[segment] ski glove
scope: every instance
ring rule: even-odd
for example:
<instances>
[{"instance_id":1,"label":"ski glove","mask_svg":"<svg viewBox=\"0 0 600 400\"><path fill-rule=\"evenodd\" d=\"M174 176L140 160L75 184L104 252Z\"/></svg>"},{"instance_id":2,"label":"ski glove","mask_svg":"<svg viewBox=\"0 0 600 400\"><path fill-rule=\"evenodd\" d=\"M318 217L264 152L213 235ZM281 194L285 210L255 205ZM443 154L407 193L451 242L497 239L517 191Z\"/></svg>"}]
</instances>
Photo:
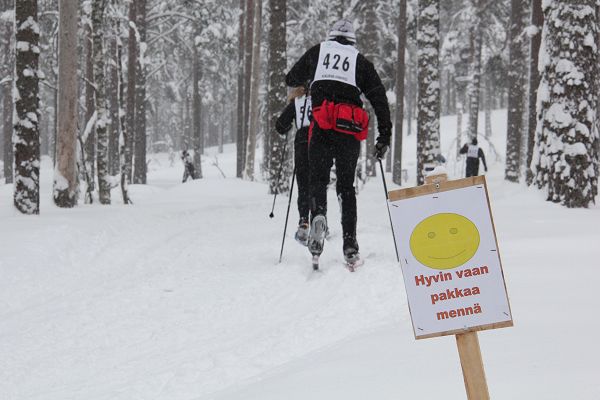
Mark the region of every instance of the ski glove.
<instances>
[{"instance_id":1,"label":"ski glove","mask_svg":"<svg viewBox=\"0 0 600 400\"><path fill-rule=\"evenodd\" d=\"M388 145L381 142L377 142L375 146L375 152L374 150L373 156L380 160L383 159L387 151L389 146Z\"/></svg>"}]
</instances>

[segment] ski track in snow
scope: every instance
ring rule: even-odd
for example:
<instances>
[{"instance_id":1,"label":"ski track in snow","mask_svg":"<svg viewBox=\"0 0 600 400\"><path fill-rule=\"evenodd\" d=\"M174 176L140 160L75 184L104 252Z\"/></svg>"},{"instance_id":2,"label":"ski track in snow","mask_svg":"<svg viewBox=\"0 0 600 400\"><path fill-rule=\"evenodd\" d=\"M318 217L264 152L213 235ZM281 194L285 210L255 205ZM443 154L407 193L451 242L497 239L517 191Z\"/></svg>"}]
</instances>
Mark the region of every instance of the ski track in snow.
<instances>
[{"instance_id":1,"label":"ski track in snow","mask_svg":"<svg viewBox=\"0 0 600 400\"><path fill-rule=\"evenodd\" d=\"M43 160L41 216L23 217L12 210L11 187L0 184L0 400L87 400L297 399L431 398L464 396L460 367L452 337L414 342L401 272L396 260L380 176L369 181L358 197L358 238L366 263L353 274L344 269L337 199L332 189L329 194L329 222L333 237L326 242L319 273L312 273L309 253L293 240L297 212L294 197L282 263L277 265L288 197L278 196L274 219L267 218L272 202L265 184L223 178L212 164L216 149L209 149L210 156L203 159L205 179L179 185L183 167L178 163L169 168L166 154L153 156L148 185L130 187L134 206L122 206L118 190L112 191L114 206L82 205L69 211L53 207L51 199L51 161ZM489 193L516 327L480 335L492 398L598 399L600 386L591 384L599 373L595 362L600 356L595 338L600 323L590 319L598 310L595 286L598 255L600 209L570 210L545 202L543 193L503 181L503 163L489 156ZM442 150L451 155L455 129L450 119L442 119ZM227 146L218 163L229 177L235 174L235 147ZM415 135L405 139L404 162L413 180ZM505 124L505 111L494 114L494 127ZM461 174L464 164L448 164L450 175ZM505 149L504 137L493 137L496 149ZM561 349L573 345L573 352Z\"/></svg>"},{"instance_id":2,"label":"ski track in snow","mask_svg":"<svg viewBox=\"0 0 600 400\"><path fill-rule=\"evenodd\" d=\"M392 240L379 251L386 262L376 262L352 275L344 268L339 235L326 243L327 250L322 259L323 275L310 281L310 255L293 240L294 222L290 223L283 263L277 264L287 198L280 196L273 221L267 216L271 200L264 185L214 177L161 189L131 187L135 206L82 206L74 210L59 210L46 201L41 216L24 220L22 216L6 215L0 239L6 245L1 260L2 281L0 299L3 329L0 334L0 392L12 399L60 399L83 396L93 399L121 399L142 398L189 399L191 394L211 393L360 332L375 328L406 314L401 277L394 262ZM376 199L369 199L370 207L383 211L375 221L364 222L361 231L387 231L383 193ZM339 221L335 197L332 193L330 220ZM370 246L369 235L364 234L363 246ZM177 182L179 168L173 169L173 182ZM11 193L2 191L5 200ZM290 219L296 221L295 209ZM332 224L334 231L342 228Z\"/></svg>"}]
</instances>

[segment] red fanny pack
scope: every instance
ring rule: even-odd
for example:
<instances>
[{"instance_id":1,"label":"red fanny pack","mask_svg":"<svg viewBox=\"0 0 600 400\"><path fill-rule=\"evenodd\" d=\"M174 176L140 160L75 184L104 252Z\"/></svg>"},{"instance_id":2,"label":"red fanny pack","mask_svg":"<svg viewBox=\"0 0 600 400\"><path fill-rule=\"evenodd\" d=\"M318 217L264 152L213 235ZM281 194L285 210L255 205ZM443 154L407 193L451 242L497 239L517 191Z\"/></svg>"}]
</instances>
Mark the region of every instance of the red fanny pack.
<instances>
[{"instance_id":1,"label":"red fanny pack","mask_svg":"<svg viewBox=\"0 0 600 400\"><path fill-rule=\"evenodd\" d=\"M343 103L338 104L325 100L321 105L313 108L313 119L322 130L333 130L342 133L354 136L357 140L361 141L366 139L368 135L369 114L363 108L355 105Z\"/></svg>"}]
</instances>

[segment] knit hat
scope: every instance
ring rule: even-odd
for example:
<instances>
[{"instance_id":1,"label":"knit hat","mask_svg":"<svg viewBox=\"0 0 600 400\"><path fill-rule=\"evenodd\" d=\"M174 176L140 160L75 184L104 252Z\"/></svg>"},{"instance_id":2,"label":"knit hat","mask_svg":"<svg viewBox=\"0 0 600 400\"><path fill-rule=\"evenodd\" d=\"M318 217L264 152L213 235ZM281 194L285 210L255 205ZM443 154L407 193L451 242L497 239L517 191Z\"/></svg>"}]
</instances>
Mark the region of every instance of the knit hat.
<instances>
[{"instance_id":1,"label":"knit hat","mask_svg":"<svg viewBox=\"0 0 600 400\"><path fill-rule=\"evenodd\" d=\"M328 40L332 40L338 37L343 37L347 39L350 43L356 43L356 38L352 22L347 20L343 19L336 22L332 27L328 35Z\"/></svg>"}]
</instances>

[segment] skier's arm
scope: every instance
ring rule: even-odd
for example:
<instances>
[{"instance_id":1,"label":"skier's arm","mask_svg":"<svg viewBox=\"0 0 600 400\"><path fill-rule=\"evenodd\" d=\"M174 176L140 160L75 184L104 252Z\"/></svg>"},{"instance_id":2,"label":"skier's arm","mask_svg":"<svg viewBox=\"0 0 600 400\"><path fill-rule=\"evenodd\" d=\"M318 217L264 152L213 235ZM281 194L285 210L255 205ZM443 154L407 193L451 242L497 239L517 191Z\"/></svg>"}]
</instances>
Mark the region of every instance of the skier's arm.
<instances>
[{"instance_id":1,"label":"skier's arm","mask_svg":"<svg viewBox=\"0 0 600 400\"><path fill-rule=\"evenodd\" d=\"M276 122L275 127L276 131L281 135L285 135L292 127L292 123L295 117L295 106L294 102L290 102L285 108L282 113L278 118Z\"/></svg>"},{"instance_id":2,"label":"skier's arm","mask_svg":"<svg viewBox=\"0 0 600 400\"><path fill-rule=\"evenodd\" d=\"M478 157L481 158L482 161L484 165L485 170L487 173L488 168L486 162L485 156L481 148L480 148L478 152Z\"/></svg>"},{"instance_id":3,"label":"skier's arm","mask_svg":"<svg viewBox=\"0 0 600 400\"><path fill-rule=\"evenodd\" d=\"M377 120L377 124L379 135L377 139L378 142L388 145L390 145L392 124L390 116L390 110L385 88L381 80L372 63L359 53L357 64L357 74L361 79L357 83L360 89L369 101L375 112Z\"/></svg>"},{"instance_id":4,"label":"skier's arm","mask_svg":"<svg viewBox=\"0 0 600 400\"><path fill-rule=\"evenodd\" d=\"M291 87L308 86L308 83L313 79L319 55L320 45L316 45L307 51L296 63L291 69L286 76L286 84Z\"/></svg>"},{"instance_id":5,"label":"skier's arm","mask_svg":"<svg viewBox=\"0 0 600 400\"><path fill-rule=\"evenodd\" d=\"M466 154L468 150L468 145L466 144L460 149L459 154Z\"/></svg>"}]
</instances>

